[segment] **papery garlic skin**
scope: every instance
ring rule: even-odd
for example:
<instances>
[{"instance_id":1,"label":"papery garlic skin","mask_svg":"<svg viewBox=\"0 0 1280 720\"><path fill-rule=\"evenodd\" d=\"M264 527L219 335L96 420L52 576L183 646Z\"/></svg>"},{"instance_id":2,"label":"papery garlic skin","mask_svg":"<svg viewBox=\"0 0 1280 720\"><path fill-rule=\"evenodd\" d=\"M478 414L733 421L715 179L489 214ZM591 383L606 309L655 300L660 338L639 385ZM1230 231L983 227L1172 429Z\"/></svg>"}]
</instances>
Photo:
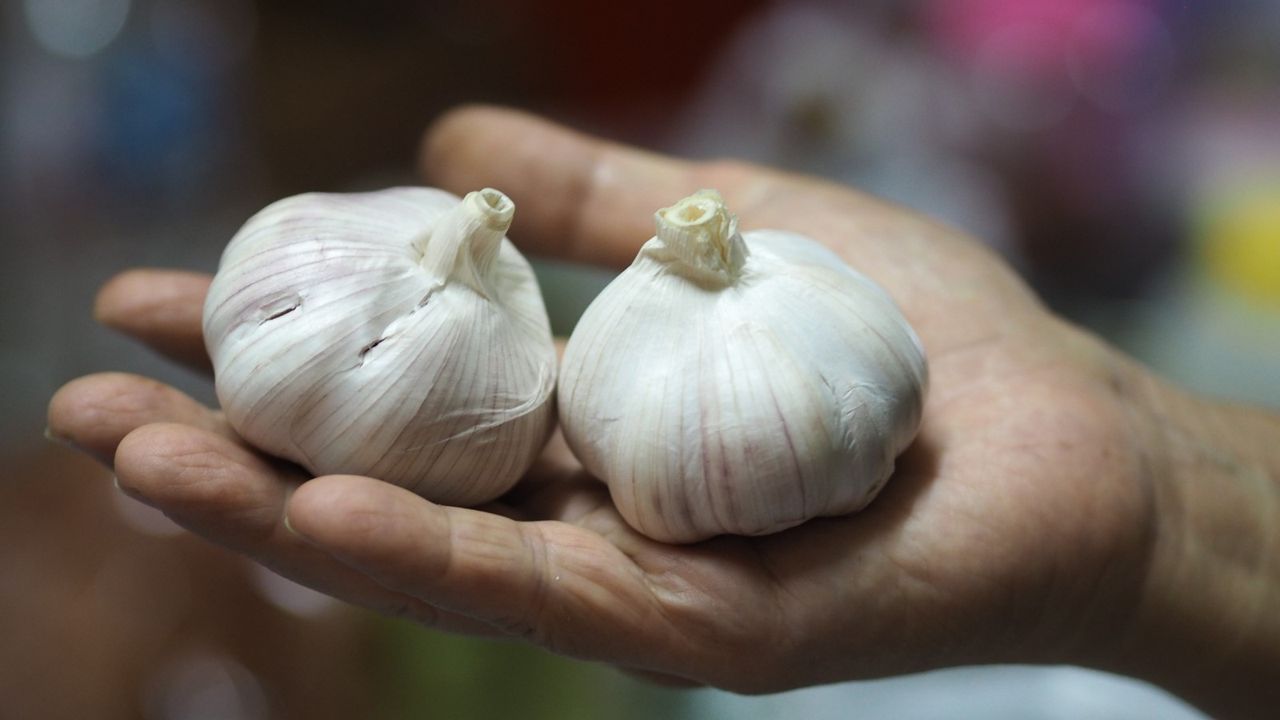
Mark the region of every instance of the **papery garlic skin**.
<instances>
[{"instance_id":1,"label":"papery garlic skin","mask_svg":"<svg viewBox=\"0 0 1280 720\"><path fill-rule=\"evenodd\" d=\"M686 543L722 534L759 535L783 530L815 517L849 514L870 502L892 473L896 456L911 443L920 422L928 375L921 341L886 293L827 249L804 236L764 229L740 235L717 193L704 190L657 214L658 235L643 245L635 261L592 302L575 329L564 353L558 397L560 420L567 442L590 472L607 483L616 506L630 525L655 540Z\"/></svg>"},{"instance_id":2,"label":"papery garlic skin","mask_svg":"<svg viewBox=\"0 0 1280 720\"><path fill-rule=\"evenodd\" d=\"M226 247L204 307L204 336L215 370L217 396L230 423L245 439L268 453L297 462L315 474L361 474L398 484L437 502L466 506L491 500L510 488L532 463L548 438L554 418L555 352L545 308L531 267L504 236L515 209L508 197L491 188L459 198L444 191L425 188L394 188L365 194L304 194L278 201L252 217Z\"/></svg>"}]
</instances>

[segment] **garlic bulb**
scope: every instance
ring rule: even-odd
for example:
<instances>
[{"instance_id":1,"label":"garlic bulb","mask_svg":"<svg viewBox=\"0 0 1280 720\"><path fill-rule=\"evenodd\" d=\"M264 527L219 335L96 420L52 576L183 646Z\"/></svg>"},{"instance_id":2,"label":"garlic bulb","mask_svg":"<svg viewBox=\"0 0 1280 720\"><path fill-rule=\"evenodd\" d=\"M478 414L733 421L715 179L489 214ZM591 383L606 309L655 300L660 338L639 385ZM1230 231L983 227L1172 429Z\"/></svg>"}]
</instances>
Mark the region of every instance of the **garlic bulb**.
<instances>
[{"instance_id":1,"label":"garlic bulb","mask_svg":"<svg viewBox=\"0 0 1280 720\"><path fill-rule=\"evenodd\" d=\"M814 241L790 232L762 230L740 234L717 192L704 190L656 214L657 235L643 246L633 264L607 287L585 311L563 354L558 408L566 439L586 468L607 483L620 514L636 529L658 541L689 542L721 534L757 535L776 532L815 517L848 514L868 504L890 475L897 455L911 443L920 421L927 376L924 351L916 335L885 292Z\"/></svg>"},{"instance_id":2,"label":"garlic bulb","mask_svg":"<svg viewBox=\"0 0 1280 720\"><path fill-rule=\"evenodd\" d=\"M217 396L231 425L247 440L268 453L295 461L316 474L352 473L372 476L401 485L437 502L465 505L488 501L507 491L530 466L551 433L556 358L545 308L531 267L504 236L515 210L510 198L489 188L461 198L433 188L395 188L362 194L306 194L278 201L252 217L226 247L204 308L204 336L215 370Z\"/></svg>"}]
</instances>

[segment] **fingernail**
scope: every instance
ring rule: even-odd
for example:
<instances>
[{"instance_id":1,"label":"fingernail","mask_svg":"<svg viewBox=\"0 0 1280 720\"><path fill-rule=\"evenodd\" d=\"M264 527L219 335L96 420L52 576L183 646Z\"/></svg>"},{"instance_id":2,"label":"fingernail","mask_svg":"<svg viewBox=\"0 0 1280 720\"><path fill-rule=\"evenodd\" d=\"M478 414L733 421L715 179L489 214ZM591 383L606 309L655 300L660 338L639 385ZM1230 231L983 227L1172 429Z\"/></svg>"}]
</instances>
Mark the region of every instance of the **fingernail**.
<instances>
[{"instance_id":1,"label":"fingernail","mask_svg":"<svg viewBox=\"0 0 1280 720\"><path fill-rule=\"evenodd\" d=\"M290 533L298 537L302 537L293 527L291 523L290 519L287 513L282 517L282 523L285 529Z\"/></svg>"},{"instance_id":2,"label":"fingernail","mask_svg":"<svg viewBox=\"0 0 1280 720\"><path fill-rule=\"evenodd\" d=\"M75 448L74 444L69 437L56 434L51 427L46 426L43 432L43 435L46 440L63 445L69 446Z\"/></svg>"},{"instance_id":3,"label":"fingernail","mask_svg":"<svg viewBox=\"0 0 1280 720\"><path fill-rule=\"evenodd\" d=\"M112 481L115 488L124 495L136 500L142 501L142 496L135 491L122 485L117 475L112 475Z\"/></svg>"},{"instance_id":4,"label":"fingernail","mask_svg":"<svg viewBox=\"0 0 1280 720\"><path fill-rule=\"evenodd\" d=\"M50 427L46 426L43 435L49 441L58 444L75 451L89 456L109 469L112 467L112 458L104 456L80 444L73 438L69 436L56 433Z\"/></svg>"}]
</instances>

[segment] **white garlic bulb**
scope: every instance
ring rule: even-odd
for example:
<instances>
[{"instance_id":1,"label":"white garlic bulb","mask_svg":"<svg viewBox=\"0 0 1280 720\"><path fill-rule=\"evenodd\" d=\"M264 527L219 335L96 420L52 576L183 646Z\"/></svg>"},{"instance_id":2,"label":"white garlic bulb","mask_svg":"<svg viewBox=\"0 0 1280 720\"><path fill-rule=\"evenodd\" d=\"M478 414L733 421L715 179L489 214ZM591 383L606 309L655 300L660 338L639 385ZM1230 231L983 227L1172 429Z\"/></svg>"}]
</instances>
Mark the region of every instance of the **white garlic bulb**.
<instances>
[{"instance_id":1,"label":"white garlic bulb","mask_svg":"<svg viewBox=\"0 0 1280 720\"><path fill-rule=\"evenodd\" d=\"M558 411L567 441L588 470L608 484L615 504L629 524L652 539L685 543L721 534L758 535L779 531L815 517L848 514L868 504L891 474L896 456L911 443L920 422L927 377L924 353L917 336L885 292L818 243L789 231L761 230L740 234L717 192L704 190L656 214L657 235L643 246L634 262L591 303L573 332L562 361Z\"/></svg>"},{"instance_id":2,"label":"white garlic bulb","mask_svg":"<svg viewBox=\"0 0 1280 720\"><path fill-rule=\"evenodd\" d=\"M204 307L204 336L215 369L216 393L230 423L243 437L264 451L297 462L315 474L353 473L378 477L441 503L468 505L491 500L510 488L529 467L548 438L554 417L555 351L543 302L531 267L505 237L515 206L504 194L489 188L460 198L433 188L395 188L360 194L306 194L277 201L251 218L226 247Z\"/></svg>"}]
</instances>

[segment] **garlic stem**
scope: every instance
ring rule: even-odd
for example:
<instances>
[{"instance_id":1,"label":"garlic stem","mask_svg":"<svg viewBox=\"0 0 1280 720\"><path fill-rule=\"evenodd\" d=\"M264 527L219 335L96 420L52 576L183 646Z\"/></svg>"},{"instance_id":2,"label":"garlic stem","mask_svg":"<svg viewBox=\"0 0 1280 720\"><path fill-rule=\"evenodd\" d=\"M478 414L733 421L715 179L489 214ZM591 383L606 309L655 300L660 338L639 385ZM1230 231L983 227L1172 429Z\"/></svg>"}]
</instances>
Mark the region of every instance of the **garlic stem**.
<instances>
[{"instance_id":1,"label":"garlic stem","mask_svg":"<svg viewBox=\"0 0 1280 720\"><path fill-rule=\"evenodd\" d=\"M483 295L489 296L485 280L513 218L515 205L506 195L491 187L466 194L461 202L443 216L427 238L421 264L424 268L440 276L461 281Z\"/></svg>"},{"instance_id":2,"label":"garlic stem","mask_svg":"<svg viewBox=\"0 0 1280 720\"><path fill-rule=\"evenodd\" d=\"M669 207L659 210L655 215L657 236L674 258L701 279L714 281L720 285L728 285L735 281L746 259L747 251L737 227L737 218L730 214L721 196L714 190L701 190Z\"/></svg>"}]
</instances>

